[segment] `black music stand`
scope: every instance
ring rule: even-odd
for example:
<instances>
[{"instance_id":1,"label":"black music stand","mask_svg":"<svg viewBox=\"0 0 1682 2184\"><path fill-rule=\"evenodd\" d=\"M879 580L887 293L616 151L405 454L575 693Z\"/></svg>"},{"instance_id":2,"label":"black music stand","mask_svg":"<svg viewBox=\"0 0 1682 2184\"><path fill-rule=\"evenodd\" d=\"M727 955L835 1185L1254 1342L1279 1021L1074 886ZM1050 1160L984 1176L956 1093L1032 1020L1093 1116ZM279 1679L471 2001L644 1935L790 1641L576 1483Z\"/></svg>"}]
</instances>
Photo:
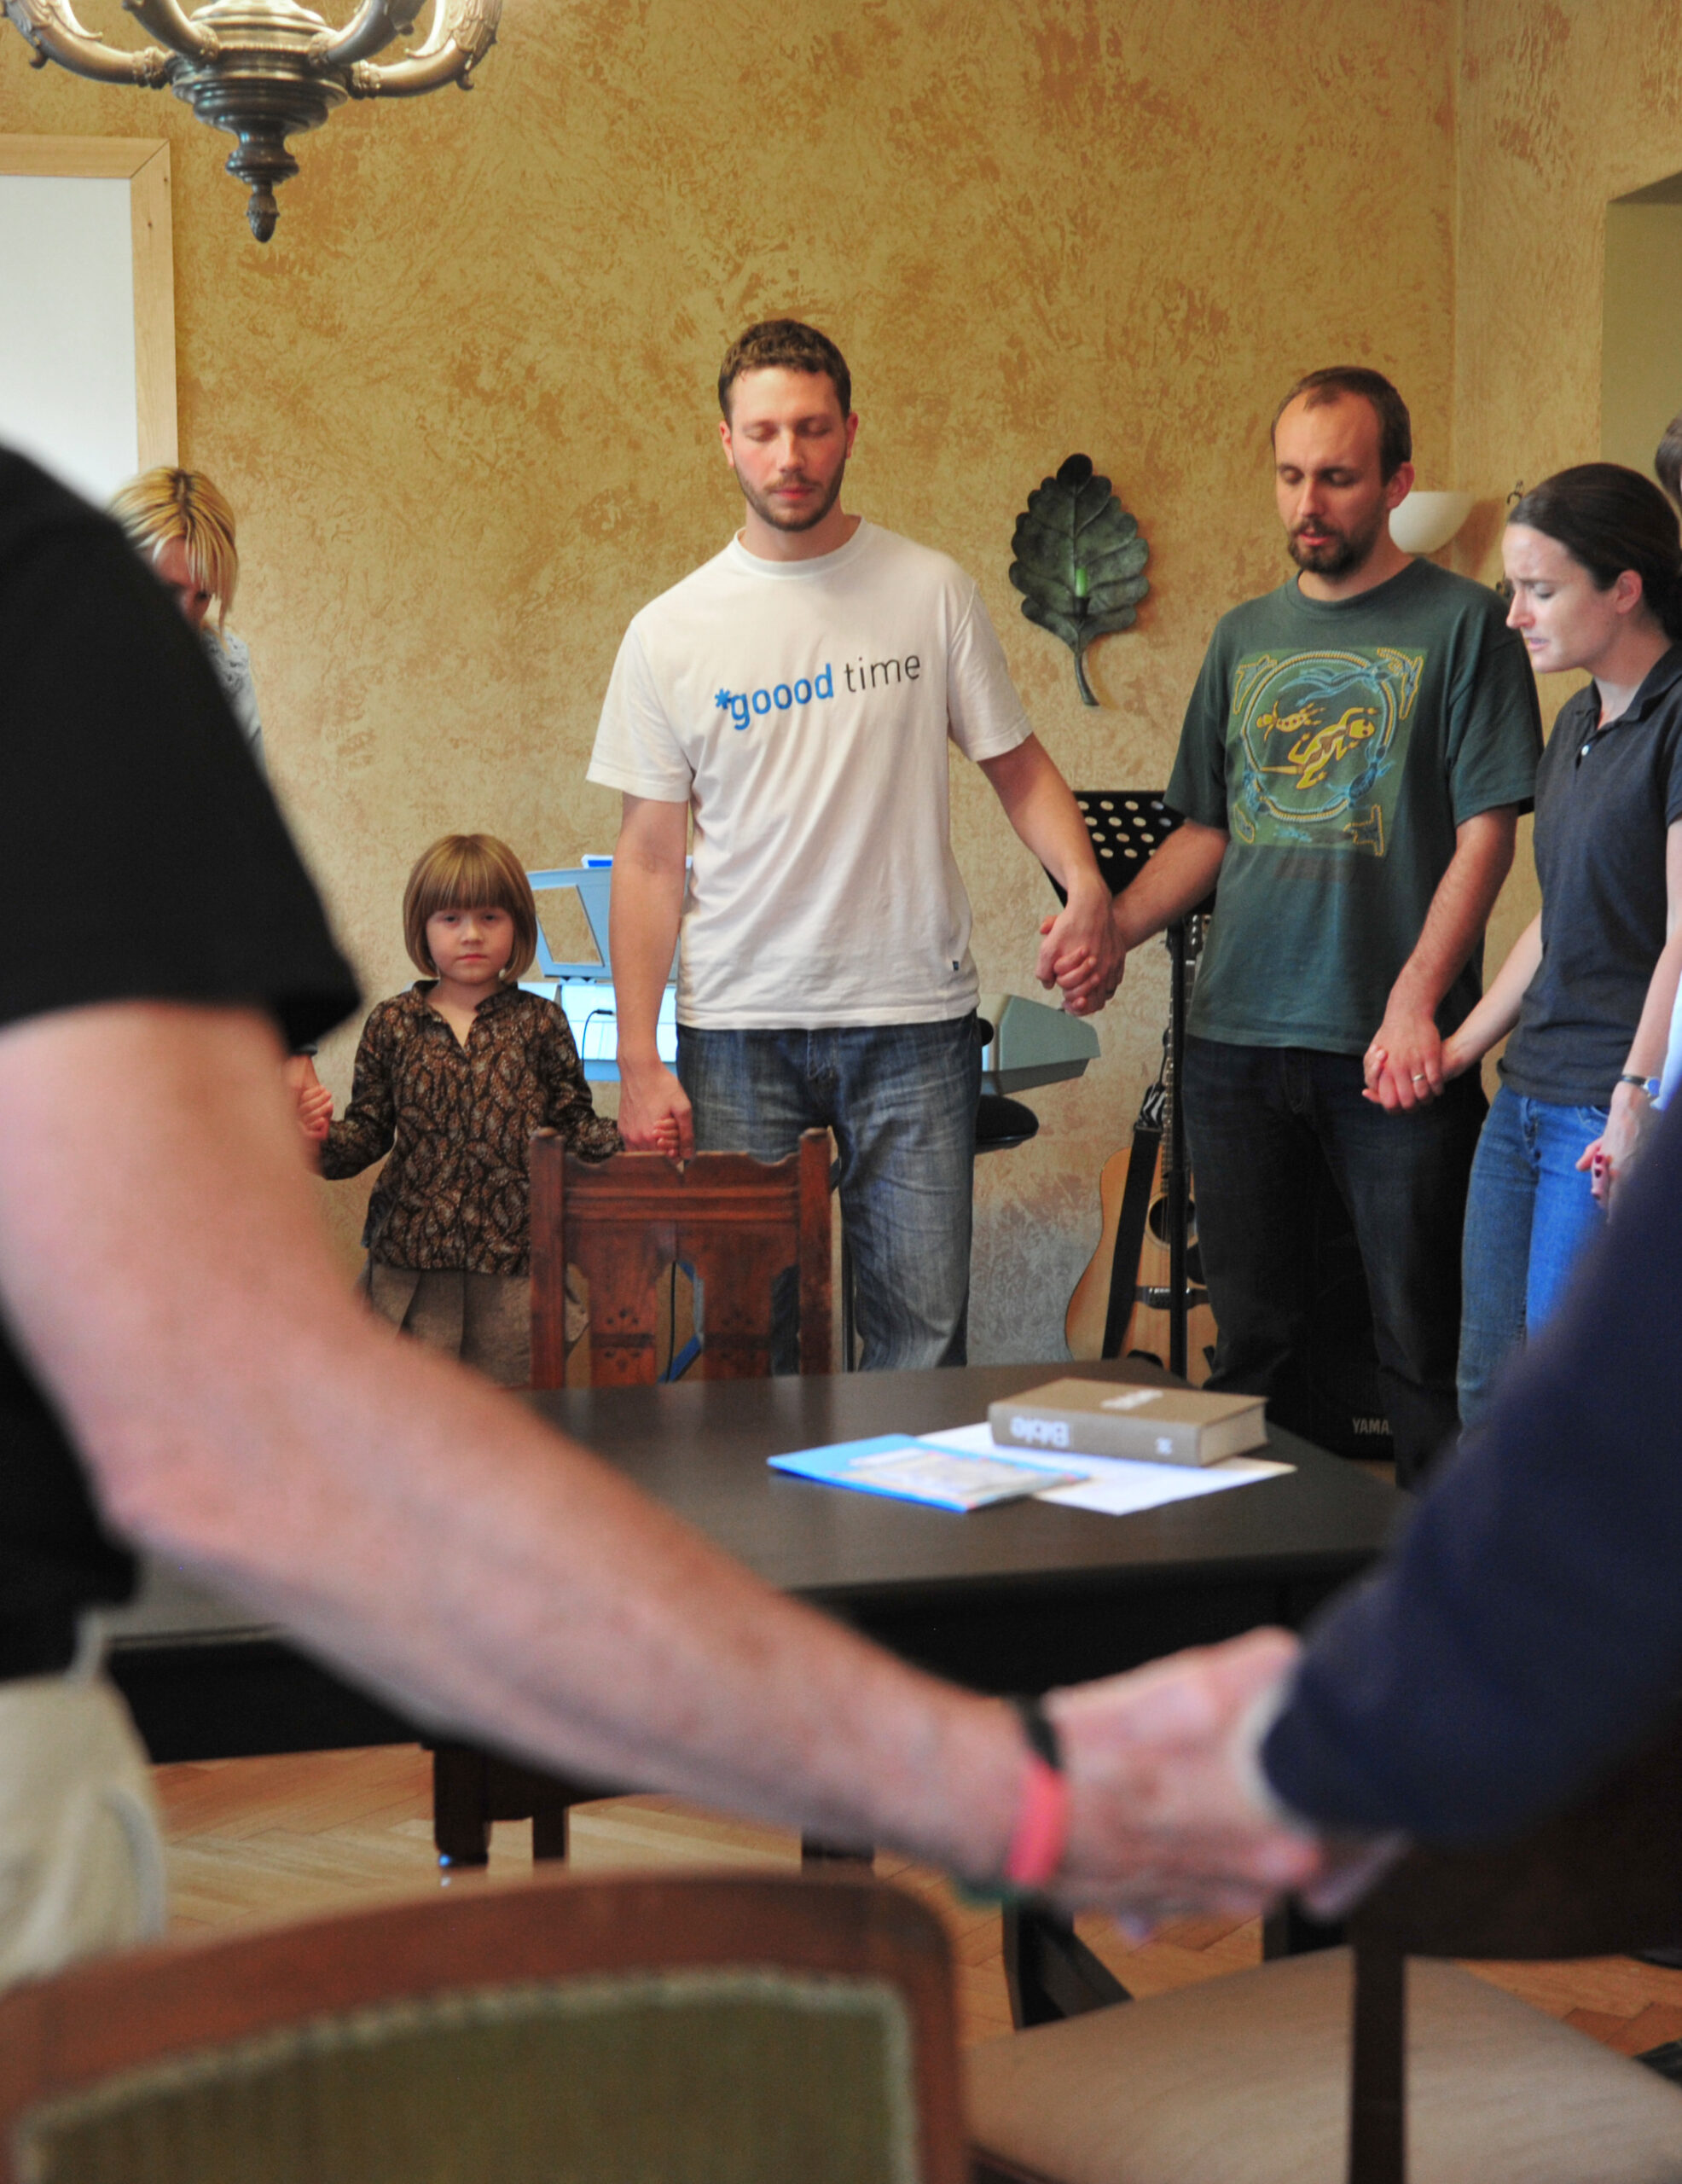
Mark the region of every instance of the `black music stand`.
<instances>
[{"instance_id":1,"label":"black music stand","mask_svg":"<svg viewBox=\"0 0 1682 2184\"><path fill-rule=\"evenodd\" d=\"M1187 985L1187 919L1212 910L1213 895L1169 927L1165 937L1170 961L1169 1015L1167 1035L1169 1054L1170 1157L1164 1173L1167 1239L1169 1254L1169 1369L1183 1379L1187 1374L1190 1288L1187 1270L1189 1240L1189 1169L1186 1159L1181 1092ZM1141 873L1149 859L1180 823L1180 816L1167 806L1163 790L1076 790L1073 793L1112 897L1120 893ZM1113 1269L1111 1307L1106 1316L1105 1356L1115 1354L1109 1346L1110 1329L1116 1324ZM1118 1246L1125 1236L1125 1223L1118 1231Z\"/></svg>"}]
</instances>

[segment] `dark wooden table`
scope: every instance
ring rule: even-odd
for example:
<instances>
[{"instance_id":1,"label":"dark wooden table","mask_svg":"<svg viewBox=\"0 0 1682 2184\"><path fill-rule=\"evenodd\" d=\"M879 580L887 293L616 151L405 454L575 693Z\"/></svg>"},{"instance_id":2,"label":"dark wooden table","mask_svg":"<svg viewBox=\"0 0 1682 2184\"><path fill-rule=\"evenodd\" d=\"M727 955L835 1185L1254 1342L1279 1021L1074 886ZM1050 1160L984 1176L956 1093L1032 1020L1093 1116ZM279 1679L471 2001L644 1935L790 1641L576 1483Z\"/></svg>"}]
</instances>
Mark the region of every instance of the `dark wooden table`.
<instances>
[{"instance_id":1,"label":"dark wooden table","mask_svg":"<svg viewBox=\"0 0 1682 2184\"><path fill-rule=\"evenodd\" d=\"M1122 1669L1186 1644L1215 1641L1269 1620L1298 1627L1331 1592L1368 1565L1394 1528L1404 1500L1365 1472L1275 1432L1268 1451L1296 1467L1290 1474L1133 1516L1112 1517L1028 1502L962 1515L824 1487L769 1471L768 1455L889 1431L927 1432L983 1418L989 1400L1054 1376L1057 1368L1030 1365L535 1395L524 1399L771 1583L828 1610L905 1656L979 1689L1023 1692ZM273 1631L165 1583L163 1591L119 1620L111 1663L154 1758L159 1762L414 1740L415 1726L305 1658ZM1161 1377L1147 1366L1126 1362L1081 1368L1116 1381Z\"/></svg>"},{"instance_id":2,"label":"dark wooden table","mask_svg":"<svg viewBox=\"0 0 1682 2184\"><path fill-rule=\"evenodd\" d=\"M823 1486L769 1470L768 1455L890 1432L926 1432L983 1419L989 1401L1056 1376L1057 1368L1028 1366L556 1392L520 1397L777 1588L806 1599L910 1659L979 1690L1024 1693L1116 1671L1187 1645L1215 1641L1267 1622L1299 1627L1336 1589L1369 1565L1406 1505L1393 1488L1288 1434L1270 1430L1268 1454L1292 1464L1290 1473L1122 1518L1024 1501L964 1515ZM121 1621L111 1662L154 1761L180 1760L417 1740L415 1727L299 1654L274 1632L169 1583ZM1016 2023L1030 2024L1126 1998L1125 1991L1064 1921L1026 1908L1006 1911L1003 1956ZM1268 1954L1316 1944L1320 1937L1288 1911L1269 1924ZM1126 1362L1081 1368L1116 1382L1165 1379L1152 1366Z\"/></svg>"},{"instance_id":3,"label":"dark wooden table","mask_svg":"<svg viewBox=\"0 0 1682 2184\"><path fill-rule=\"evenodd\" d=\"M1285 1433L1273 1433L1267 1454L1296 1466L1291 1473L1122 1518L1024 1501L964 1515L824 1486L769 1470L768 1455L896 1431L922 1433L983 1419L989 1402L1049 1378L1048 1368L1035 1365L549 1394L528 1398L547 1418L607 1456L619 1472L774 1585L821 1606L911 1659L975 1687L1003 1692L1036 1690L1127 1667L1182 1646L1218 1640L1270 1620L1296 1628L1335 1589L1368 1565L1394 1527L1403 1498L1371 1476ZM1147 1364L1117 1362L1080 1370L1116 1381L1165 1379Z\"/></svg>"}]
</instances>

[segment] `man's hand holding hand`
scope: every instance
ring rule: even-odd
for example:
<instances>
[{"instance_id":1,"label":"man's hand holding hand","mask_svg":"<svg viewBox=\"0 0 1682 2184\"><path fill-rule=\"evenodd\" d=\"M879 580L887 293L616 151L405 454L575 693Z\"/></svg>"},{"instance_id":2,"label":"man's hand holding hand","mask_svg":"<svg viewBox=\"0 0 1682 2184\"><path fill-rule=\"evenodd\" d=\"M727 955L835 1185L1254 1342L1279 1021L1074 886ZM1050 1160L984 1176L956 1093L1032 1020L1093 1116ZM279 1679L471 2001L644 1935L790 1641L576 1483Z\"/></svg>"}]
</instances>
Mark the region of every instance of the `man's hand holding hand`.
<instances>
[{"instance_id":1,"label":"man's hand holding hand","mask_svg":"<svg viewBox=\"0 0 1682 2184\"><path fill-rule=\"evenodd\" d=\"M1102 880L1078 880L1061 912L1042 922L1035 974L1043 987L1058 986L1064 1007L1070 1014L1085 1014L1101 1009L1119 983L1122 957L1111 912L1111 897Z\"/></svg>"},{"instance_id":2,"label":"man's hand holding hand","mask_svg":"<svg viewBox=\"0 0 1682 2184\"><path fill-rule=\"evenodd\" d=\"M1411 1111L1439 1097L1456 1070L1445 1066L1444 1048L1431 1011L1407 1006L1393 991L1384 1019L1365 1054L1366 1096L1389 1112Z\"/></svg>"},{"instance_id":3,"label":"man's hand holding hand","mask_svg":"<svg viewBox=\"0 0 1682 2184\"><path fill-rule=\"evenodd\" d=\"M1284 1630L1260 1629L1223 1647L1186 1652L1125 1676L1051 1695L1046 1707L1059 1734L1070 1790L1070 1831L1058 1892L1069 1904L1093 1904L1151 1920L1197 1911L1254 1916L1289 1891L1309 1885L1326 1872L1326 1854L1317 1838L1284 1821L1267 1798L1256 1765L1251 1732L1258 1714L1294 1667L1298 1641Z\"/></svg>"},{"instance_id":4,"label":"man's hand holding hand","mask_svg":"<svg viewBox=\"0 0 1682 2184\"><path fill-rule=\"evenodd\" d=\"M617 1124L628 1150L659 1152L671 1159L687 1160L694 1155L694 1141L692 1105L676 1075L660 1061L646 1067L629 1067L621 1060L621 1095Z\"/></svg>"}]
</instances>

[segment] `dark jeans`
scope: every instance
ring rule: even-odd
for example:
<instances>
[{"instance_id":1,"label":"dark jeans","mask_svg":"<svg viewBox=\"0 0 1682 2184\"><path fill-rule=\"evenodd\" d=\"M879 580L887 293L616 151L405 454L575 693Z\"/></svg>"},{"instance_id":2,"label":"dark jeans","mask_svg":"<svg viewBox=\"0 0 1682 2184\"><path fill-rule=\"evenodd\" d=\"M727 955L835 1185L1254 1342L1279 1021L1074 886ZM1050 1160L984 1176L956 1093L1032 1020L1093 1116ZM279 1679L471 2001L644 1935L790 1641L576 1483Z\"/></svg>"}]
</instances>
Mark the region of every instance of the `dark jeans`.
<instances>
[{"instance_id":1,"label":"dark jeans","mask_svg":"<svg viewBox=\"0 0 1682 2184\"><path fill-rule=\"evenodd\" d=\"M1476 1072L1453 1081L1440 1101L1407 1113L1389 1114L1364 1099L1360 1058L1314 1050L1256 1048L1188 1037L1183 1082L1187 1147L1194 1176L1202 1262L1220 1334L1211 1387L1267 1395L1276 1420L1289 1426L1313 1300L1310 1225L1316 1167L1323 1161L1347 1207L1366 1273L1401 1484L1413 1485L1456 1432L1462 1230L1471 1163L1486 1104Z\"/></svg>"},{"instance_id":2,"label":"dark jeans","mask_svg":"<svg viewBox=\"0 0 1682 2184\"><path fill-rule=\"evenodd\" d=\"M857 1321L865 1369L914 1368L966 1363L976 1118L980 1082L977 1019L973 1013L949 1021L846 1028L728 1031L679 1027L677 1073L693 1106L696 1149L740 1151L773 1160L794 1151L803 1130L823 1126L833 1131L839 1155L838 1193L855 1267ZM780 1289L773 1369L795 1370L792 1284Z\"/></svg>"}]
</instances>

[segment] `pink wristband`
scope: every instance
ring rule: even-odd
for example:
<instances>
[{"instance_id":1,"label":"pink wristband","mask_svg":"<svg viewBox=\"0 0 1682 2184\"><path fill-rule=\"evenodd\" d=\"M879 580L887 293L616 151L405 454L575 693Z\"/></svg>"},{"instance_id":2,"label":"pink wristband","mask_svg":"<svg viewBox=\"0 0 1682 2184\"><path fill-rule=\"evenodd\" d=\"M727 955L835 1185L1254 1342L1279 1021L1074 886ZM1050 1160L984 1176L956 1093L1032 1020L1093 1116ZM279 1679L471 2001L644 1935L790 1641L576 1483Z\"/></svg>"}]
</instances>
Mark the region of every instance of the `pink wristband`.
<instances>
[{"instance_id":1,"label":"pink wristband","mask_svg":"<svg viewBox=\"0 0 1682 2184\"><path fill-rule=\"evenodd\" d=\"M1045 1888L1059 1869L1067 1840L1069 1820L1069 1790L1066 1777L1037 1753L1030 1753L1023 1795L1003 1870L1006 1881L1012 1887L1031 1891Z\"/></svg>"}]
</instances>

